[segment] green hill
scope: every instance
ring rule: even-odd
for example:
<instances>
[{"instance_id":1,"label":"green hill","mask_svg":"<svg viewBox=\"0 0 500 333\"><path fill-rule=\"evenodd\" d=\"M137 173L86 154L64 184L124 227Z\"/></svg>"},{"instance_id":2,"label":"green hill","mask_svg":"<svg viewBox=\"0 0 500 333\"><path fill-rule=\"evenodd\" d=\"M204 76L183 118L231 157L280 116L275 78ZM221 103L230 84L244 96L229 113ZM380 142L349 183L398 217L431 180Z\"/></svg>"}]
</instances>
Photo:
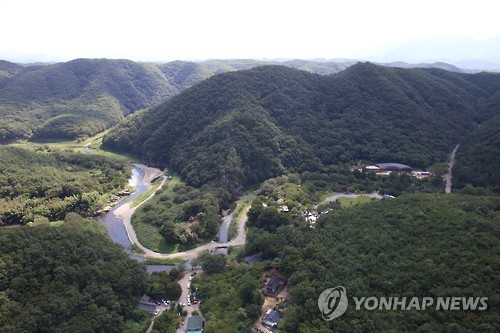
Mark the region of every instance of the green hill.
<instances>
[{"instance_id":1,"label":"green hill","mask_svg":"<svg viewBox=\"0 0 500 333\"><path fill-rule=\"evenodd\" d=\"M147 64L141 64L126 60L86 59L78 59L69 62L43 66L32 66L21 68L15 65L2 63L0 73L11 73L1 81L0 90L0 142L9 142L19 138L30 137L35 140L58 139L69 139L93 135L117 123L126 115L164 100L179 91L171 86L157 67Z\"/></svg>"},{"instance_id":2,"label":"green hill","mask_svg":"<svg viewBox=\"0 0 500 333\"><path fill-rule=\"evenodd\" d=\"M239 188L280 174L286 170L296 172L319 170L328 165L359 160L380 161L396 161L416 167L426 167L437 161L444 161L456 143L486 114L478 105L491 99L500 80L500 74L459 74L437 69L411 69L389 68L366 63L359 63L335 75L323 76L280 66L268 66L217 75L187 90L162 104L135 115L119 125L103 139L104 147L138 153L148 162L159 165L169 165L182 174L191 185L212 183L235 192Z\"/></svg>"},{"instance_id":3,"label":"green hill","mask_svg":"<svg viewBox=\"0 0 500 333\"><path fill-rule=\"evenodd\" d=\"M157 65L162 72L170 83L180 91L181 91L213 75L213 72L206 67L198 63L182 61L173 61L163 64Z\"/></svg>"},{"instance_id":4,"label":"green hill","mask_svg":"<svg viewBox=\"0 0 500 333\"><path fill-rule=\"evenodd\" d=\"M268 62L253 60L214 60L197 63L193 62L175 61L163 64L138 63L127 60L93 59L78 59L69 62L43 65L22 66L5 61L0 61L0 143L7 143L20 139L28 138L35 140L72 139L91 136L114 125L127 115L141 109L160 103L181 91L217 73L245 69L277 62ZM318 63L307 61L289 61L285 65L325 74L337 72L347 67L349 63Z\"/></svg>"},{"instance_id":5,"label":"green hill","mask_svg":"<svg viewBox=\"0 0 500 333\"><path fill-rule=\"evenodd\" d=\"M2 60L0 60L0 87L2 87L4 82L6 82L6 79L22 71L23 67L19 65Z\"/></svg>"}]
</instances>

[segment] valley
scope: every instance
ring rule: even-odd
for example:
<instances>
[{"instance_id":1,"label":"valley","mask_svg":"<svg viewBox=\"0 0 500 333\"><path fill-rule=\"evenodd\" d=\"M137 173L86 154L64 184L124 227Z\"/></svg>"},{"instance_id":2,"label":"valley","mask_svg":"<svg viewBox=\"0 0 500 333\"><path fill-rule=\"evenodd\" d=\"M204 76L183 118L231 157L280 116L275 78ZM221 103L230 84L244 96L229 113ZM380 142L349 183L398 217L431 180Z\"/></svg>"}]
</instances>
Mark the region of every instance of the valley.
<instances>
[{"instance_id":1,"label":"valley","mask_svg":"<svg viewBox=\"0 0 500 333\"><path fill-rule=\"evenodd\" d=\"M0 132L4 145L0 146L0 323L0 332L71 330L79 325L90 331L123 332L133 333L171 331L197 313L203 316L206 332L249 332L264 323L264 316L272 309L280 326L266 328L278 332L385 331L493 331L498 328L496 293L500 231L500 185L497 172L500 75L492 73L464 74L436 68L399 68L366 63L333 64L296 61L283 65L253 61L147 64L124 61L80 59L70 62L28 69L1 63L8 75L0 76ZM342 316L329 322L318 310L318 298L322 291L343 285L351 297L487 297L486 310L436 311L399 311L357 310L352 302ZM136 303L146 294L163 306L159 317L140 310ZM285 299L265 294L272 276L279 276L286 288ZM166 306L162 298L185 303L195 292L198 304Z\"/></svg>"}]
</instances>

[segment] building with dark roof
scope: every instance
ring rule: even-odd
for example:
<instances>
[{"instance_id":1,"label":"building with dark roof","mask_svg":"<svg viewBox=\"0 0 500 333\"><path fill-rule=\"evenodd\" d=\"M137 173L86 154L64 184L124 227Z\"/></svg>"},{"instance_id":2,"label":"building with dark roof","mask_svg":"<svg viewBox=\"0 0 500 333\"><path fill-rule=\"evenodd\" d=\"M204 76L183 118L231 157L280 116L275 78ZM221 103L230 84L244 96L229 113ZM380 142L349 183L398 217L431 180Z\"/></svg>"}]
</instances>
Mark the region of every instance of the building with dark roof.
<instances>
[{"instance_id":1,"label":"building with dark roof","mask_svg":"<svg viewBox=\"0 0 500 333\"><path fill-rule=\"evenodd\" d=\"M194 316L189 317L187 323L187 332L194 333L199 333L203 332L204 322L201 316L197 315L192 315Z\"/></svg>"},{"instance_id":2,"label":"building with dark roof","mask_svg":"<svg viewBox=\"0 0 500 333\"><path fill-rule=\"evenodd\" d=\"M264 294L271 296L276 296L284 285L285 285L286 280L276 275L273 275L269 281L267 283L264 289Z\"/></svg>"},{"instance_id":3,"label":"building with dark roof","mask_svg":"<svg viewBox=\"0 0 500 333\"><path fill-rule=\"evenodd\" d=\"M269 309L266 313L262 320L263 325L272 329L277 328L279 323L281 319L280 313L273 309Z\"/></svg>"},{"instance_id":4,"label":"building with dark roof","mask_svg":"<svg viewBox=\"0 0 500 333\"><path fill-rule=\"evenodd\" d=\"M157 315L158 313L157 305L151 301L149 296L145 295L144 294L140 300L138 305L139 309L143 310L151 314L152 315Z\"/></svg>"},{"instance_id":5,"label":"building with dark roof","mask_svg":"<svg viewBox=\"0 0 500 333\"><path fill-rule=\"evenodd\" d=\"M374 165L380 169L378 171L384 172L382 171L408 172L410 172L413 170L410 166L398 163L379 163Z\"/></svg>"}]
</instances>

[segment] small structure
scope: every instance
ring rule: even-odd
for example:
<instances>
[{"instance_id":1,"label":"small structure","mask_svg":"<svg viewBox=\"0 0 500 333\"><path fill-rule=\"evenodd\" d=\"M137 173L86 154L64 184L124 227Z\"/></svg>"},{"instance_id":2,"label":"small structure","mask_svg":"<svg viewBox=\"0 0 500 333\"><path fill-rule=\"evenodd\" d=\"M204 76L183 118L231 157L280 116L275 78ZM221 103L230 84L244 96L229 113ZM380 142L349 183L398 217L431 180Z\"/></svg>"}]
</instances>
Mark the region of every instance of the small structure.
<instances>
[{"instance_id":1,"label":"small structure","mask_svg":"<svg viewBox=\"0 0 500 333\"><path fill-rule=\"evenodd\" d=\"M127 196L131 194L130 189L127 188L127 189L122 190L117 193L116 195L121 196Z\"/></svg>"},{"instance_id":2,"label":"small structure","mask_svg":"<svg viewBox=\"0 0 500 333\"><path fill-rule=\"evenodd\" d=\"M271 329L277 329L279 323L281 319L279 312L273 309L269 309L266 313L262 320L262 324L267 327Z\"/></svg>"},{"instance_id":3,"label":"small structure","mask_svg":"<svg viewBox=\"0 0 500 333\"><path fill-rule=\"evenodd\" d=\"M410 166L398 163L379 163L375 165L375 166L379 168L378 172L385 172L389 171L398 172L412 172L412 168Z\"/></svg>"},{"instance_id":4,"label":"small structure","mask_svg":"<svg viewBox=\"0 0 500 333\"><path fill-rule=\"evenodd\" d=\"M198 333L199 333L203 332L204 324L204 322L201 316L197 315L192 315L194 316L189 317L187 323L187 332Z\"/></svg>"},{"instance_id":5,"label":"small structure","mask_svg":"<svg viewBox=\"0 0 500 333\"><path fill-rule=\"evenodd\" d=\"M269 296L276 296L284 285L285 285L286 281L286 280L276 275L274 275L269 280L264 288L263 293Z\"/></svg>"},{"instance_id":6,"label":"small structure","mask_svg":"<svg viewBox=\"0 0 500 333\"><path fill-rule=\"evenodd\" d=\"M372 165L368 165L370 166L366 166L365 169L368 172L373 171L371 172L375 172L379 171L380 168L378 166Z\"/></svg>"},{"instance_id":7,"label":"small structure","mask_svg":"<svg viewBox=\"0 0 500 333\"><path fill-rule=\"evenodd\" d=\"M152 315L157 315L158 313L157 305L149 299L151 298L145 294L144 294L140 300L138 305L139 309L143 310L151 314Z\"/></svg>"},{"instance_id":8,"label":"small structure","mask_svg":"<svg viewBox=\"0 0 500 333\"><path fill-rule=\"evenodd\" d=\"M431 173L427 171L413 171L412 174L413 177L415 177L419 179L426 178L431 176Z\"/></svg>"},{"instance_id":9,"label":"small structure","mask_svg":"<svg viewBox=\"0 0 500 333\"><path fill-rule=\"evenodd\" d=\"M322 216L327 214L332 211L332 208L328 207L326 208L322 211L321 211L320 215Z\"/></svg>"}]
</instances>

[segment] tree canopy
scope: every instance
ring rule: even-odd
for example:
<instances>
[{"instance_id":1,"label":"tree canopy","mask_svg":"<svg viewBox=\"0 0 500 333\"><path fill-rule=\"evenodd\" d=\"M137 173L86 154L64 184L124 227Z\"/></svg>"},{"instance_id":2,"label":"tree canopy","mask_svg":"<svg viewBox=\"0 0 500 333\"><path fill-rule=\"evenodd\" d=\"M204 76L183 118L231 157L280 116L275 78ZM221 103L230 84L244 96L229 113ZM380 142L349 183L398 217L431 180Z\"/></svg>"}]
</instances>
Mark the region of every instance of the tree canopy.
<instances>
[{"instance_id":1,"label":"tree canopy","mask_svg":"<svg viewBox=\"0 0 500 333\"><path fill-rule=\"evenodd\" d=\"M0 332L121 332L126 320L143 319L137 309L137 302L145 291L146 271L139 263L129 258L122 249L105 236L86 231L74 224L66 224L61 227L19 228L2 229L0 233Z\"/></svg>"}]
</instances>

